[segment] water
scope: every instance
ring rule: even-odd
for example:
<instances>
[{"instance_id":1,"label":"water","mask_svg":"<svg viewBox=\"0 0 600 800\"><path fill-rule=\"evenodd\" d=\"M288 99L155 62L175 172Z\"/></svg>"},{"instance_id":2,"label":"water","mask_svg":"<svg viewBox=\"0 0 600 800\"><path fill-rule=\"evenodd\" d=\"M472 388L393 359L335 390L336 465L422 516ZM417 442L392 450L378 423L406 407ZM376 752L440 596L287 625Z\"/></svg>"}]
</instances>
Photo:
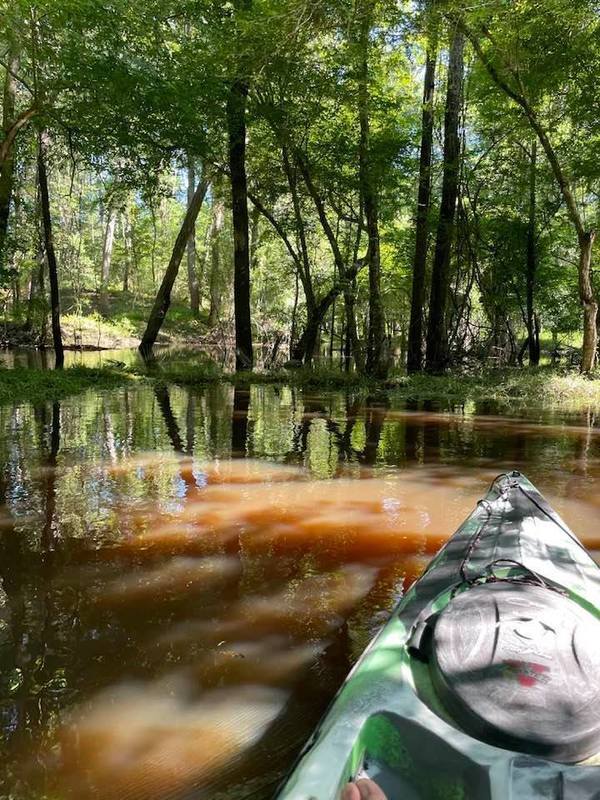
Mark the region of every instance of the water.
<instances>
[{"instance_id":1,"label":"water","mask_svg":"<svg viewBox=\"0 0 600 800\"><path fill-rule=\"evenodd\" d=\"M390 397L373 401L340 393L320 394L286 388L255 387L249 392L218 385L201 390L141 386L73 398L58 405L0 407L1 492L5 501L0 517L0 796L18 800L200 798L238 800L270 797L354 661L400 597L444 539L457 527L498 472L516 467L527 473L592 550L600 549L598 524L600 432L592 415L566 417L534 411L512 418L493 416L490 408L408 409Z\"/></svg>"}]
</instances>

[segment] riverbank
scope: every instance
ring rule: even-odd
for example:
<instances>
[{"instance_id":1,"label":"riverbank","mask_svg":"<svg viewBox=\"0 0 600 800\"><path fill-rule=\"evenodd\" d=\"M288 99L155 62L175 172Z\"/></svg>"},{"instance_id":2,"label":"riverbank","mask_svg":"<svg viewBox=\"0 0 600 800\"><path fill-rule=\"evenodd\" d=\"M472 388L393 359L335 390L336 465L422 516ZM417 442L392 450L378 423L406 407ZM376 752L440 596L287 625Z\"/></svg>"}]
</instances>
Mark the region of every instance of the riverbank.
<instances>
[{"instance_id":1,"label":"riverbank","mask_svg":"<svg viewBox=\"0 0 600 800\"><path fill-rule=\"evenodd\" d=\"M0 404L29 402L35 405L44 402L53 402L91 390L97 391L114 389L140 379L135 376L118 369L106 368L97 369L78 366L74 366L63 370L47 370L18 367L13 369L0 369Z\"/></svg>"},{"instance_id":2,"label":"riverbank","mask_svg":"<svg viewBox=\"0 0 600 800\"><path fill-rule=\"evenodd\" d=\"M214 383L228 383L243 387L252 384L290 385L315 390L344 390L374 394L393 395L394 399L402 399L416 403L427 402L454 406L489 403L504 411L535 407L561 409L567 411L600 411L600 374L590 378L573 371L548 367L535 369L509 369L484 372L475 375L417 376L392 376L386 382L370 380L361 375L325 369L293 369L270 372L227 373L211 362L200 364L179 363L175 360L164 359L147 366L136 365L130 366L121 363L99 368L76 366L59 371L18 368L0 370L0 403L53 400L90 390L107 390L139 381L194 387Z\"/></svg>"}]
</instances>

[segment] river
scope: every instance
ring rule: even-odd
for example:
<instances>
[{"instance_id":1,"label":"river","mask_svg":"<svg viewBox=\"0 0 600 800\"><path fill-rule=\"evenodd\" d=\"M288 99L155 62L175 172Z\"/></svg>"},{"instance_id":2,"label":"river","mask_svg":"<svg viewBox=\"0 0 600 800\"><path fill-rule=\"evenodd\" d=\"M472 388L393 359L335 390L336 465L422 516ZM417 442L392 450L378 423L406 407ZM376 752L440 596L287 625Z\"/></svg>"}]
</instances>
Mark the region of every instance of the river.
<instances>
[{"instance_id":1,"label":"river","mask_svg":"<svg viewBox=\"0 0 600 800\"><path fill-rule=\"evenodd\" d=\"M526 473L593 552L599 549L600 431L592 414L568 416L530 408L508 418L490 407L408 406L393 398L254 385L249 391L221 385L190 389L141 385L104 393L90 393L53 404L1 406L0 632L0 796L16 800L204 798L246 800L270 797L356 658L434 552L469 513L497 472L517 468Z\"/></svg>"}]
</instances>

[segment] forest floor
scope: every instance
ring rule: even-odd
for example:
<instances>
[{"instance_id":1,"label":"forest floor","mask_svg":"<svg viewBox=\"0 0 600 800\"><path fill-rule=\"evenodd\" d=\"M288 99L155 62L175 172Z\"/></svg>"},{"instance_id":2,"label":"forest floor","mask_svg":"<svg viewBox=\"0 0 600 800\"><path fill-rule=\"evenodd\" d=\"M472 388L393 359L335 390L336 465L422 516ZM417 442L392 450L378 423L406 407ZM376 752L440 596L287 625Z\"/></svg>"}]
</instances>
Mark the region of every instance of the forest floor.
<instances>
[{"instance_id":1,"label":"forest floor","mask_svg":"<svg viewBox=\"0 0 600 800\"><path fill-rule=\"evenodd\" d=\"M98 350L134 348L138 346L147 323L153 301L152 297L143 297L121 292L111 292L102 304L96 292L89 292L76 297L64 292L61 301L62 312L61 323L64 346L68 349ZM172 302L157 343L166 345L196 343L206 337L208 330L206 324L206 314L201 314L199 318L195 318L188 306L178 302ZM16 318L5 318L0 324L0 338L5 346L35 347L40 345L39 337L25 329L26 310L22 309Z\"/></svg>"},{"instance_id":2,"label":"forest floor","mask_svg":"<svg viewBox=\"0 0 600 800\"><path fill-rule=\"evenodd\" d=\"M499 413L516 413L520 410L549 409L577 412L600 413L600 372L591 377L585 377L572 370L550 367L493 370L473 375L453 374L442 376L393 376L385 382L368 380L354 373L349 374L329 369L298 369L236 374L223 372L213 363L190 365L165 358L146 367L125 365L117 362L101 368L75 366L59 371L21 368L0 368L0 403L52 401L87 390L107 390L137 382L165 383L191 387L221 382L244 386L254 384L290 385L320 391L350 391L385 400L385 395L419 404L426 404L426 410L446 410L457 407L468 408L469 404L488 405L490 409Z\"/></svg>"}]
</instances>

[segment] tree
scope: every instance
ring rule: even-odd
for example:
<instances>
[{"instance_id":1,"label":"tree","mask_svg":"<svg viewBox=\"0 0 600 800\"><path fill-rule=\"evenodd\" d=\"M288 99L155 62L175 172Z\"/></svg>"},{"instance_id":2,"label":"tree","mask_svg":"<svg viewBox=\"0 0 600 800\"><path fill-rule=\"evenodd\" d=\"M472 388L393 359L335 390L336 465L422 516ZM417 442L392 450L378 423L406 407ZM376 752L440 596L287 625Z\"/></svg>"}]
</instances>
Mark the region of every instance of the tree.
<instances>
[{"instance_id":1,"label":"tree","mask_svg":"<svg viewBox=\"0 0 600 800\"><path fill-rule=\"evenodd\" d=\"M373 20L374 0L361 0L359 8L359 35L358 98L360 133L359 158L359 175L362 206L364 210L368 242L366 258L369 270L369 321L366 366L366 373L377 378L387 377L388 361L385 349L385 320L381 289L381 265L378 200L378 188L373 164L370 140L369 53L371 28Z\"/></svg>"},{"instance_id":2,"label":"tree","mask_svg":"<svg viewBox=\"0 0 600 800\"><path fill-rule=\"evenodd\" d=\"M140 344L140 351L146 358L150 355L171 303L171 294L188 241L205 197L209 184L208 176L203 175L197 186L187 210L176 240L169 263L154 302L147 325Z\"/></svg>"},{"instance_id":3,"label":"tree","mask_svg":"<svg viewBox=\"0 0 600 800\"><path fill-rule=\"evenodd\" d=\"M435 78L437 55L437 40L436 29L432 19L432 2L425 10L427 33L423 94L418 192L415 233L415 251L413 269L410 318L408 339L407 370L410 375L422 369L424 311L426 292L426 273L429 231L429 223L431 196L431 175L434 123L434 106Z\"/></svg>"},{"instance_id":4,"label":"tree","mask_svg":"<svg viewBox=\"0 0 600 800\"><path fill-rule=\"evenodd\" d=\"M226 112L228 140L228 160L232 201L232 217L234 244L234 308L235 330L236 371L252 370L253 364L253 356L250 299L250 249L246 165L246 110L248 91L248 79L241 72L232 79L228 94ZM251 0L236 0L236 10L249 11L252 7Z\"/></svg>"},{"instance_id":5,"label":"tree","mask_svg":"<svg viewBox=\"0 0 600 800\"><path fill-rule=\"evenodd\" d=\"M476 20L471 26L463 16L452 17L465 33L488 74L496 86L517 105L539 142L548 160L560 190L577 238L579 252L578 265L578 283L579 297L583 312L583 338L581 370L587 374L595 367L597 344L597 313L598 307L592 283L592 253L596 232L587 225L584 210L578 200L573 181L556 145L552 141L551 126L545 122L538 100L537 106L526 84L535 84L537 98L544 93L539 88L539 78L534 69L523 65L523 58L516 64L508 60L504 54L511 51L506 42L502 48L497 38L484 23ZM582 30L581 21L578 17L572 27L575 33L568 49L576 59L581 57L578 47L580 40L589 41L590 27L597 31L599 22L591 5L583 4L583 15L586 21ZM541 26L547 21L526 7L525 11L528 30L533 25L540 39ZM535 44L529 50L530 63L536 64ZM544 10L544 17L556 19ZM505 30L500 30L500 35L506 35ZM564 6L559 2L560 9L564 11ZM564 70L564 64L560 63L559 68Z\"/></svg>"},{"instance_id":6,"label":"tree","mask_svg":"<svg viewBox=\"0 0 600 800\"><path fill-rule=\"evenodd\" d=\"M2 111L2 128L4 135L3 143L8 141L15 122L15 116L17 81L16 77L19 66L19 50L17 45L13 40L9 46L5 71L4 89ZM0 166L0 267L5 250L5 243L8 227L9 215L13 189L14 163L14 147L10 147Z\"/></svg>"},{"instance_id":7,"label":"tree","mask_svg":"<svg viewBox=\"0 0 600 800\"><path fill-rule=\"evenodd\" d=\"M53 229L48 186L47 167L48 135L45 131L41 131L38 138L38 175L43 233L50 287L50 305L53 343L55 354L55 368L62 368L64 364L64 352L62 338L60 315L60 300L57 263L54 245Z\"/></svg>"},{"instance_id":8,"label":"tree","mask_svg":"<svg viewBox=\"0 0 600 800\"><path fill-rule=\"evenodd\" d=\"M190 300L190 307L194 316L198 317L200 308L200 296L196 262L196 226L194 222L187 246L187 268L188 284ZM187 193L188 207L192 202L196 184L194 159L188 155L187 176Z\"/></svg>"},{"instance_id":9,"label":"tree","mask_svg":"<svg viewBox=\"0 0 600 800\"><path fill-rule=\"evenodd\" d=\"M463 73L464 34L460 26L452 24L448 71L444 129L444 153L442 194L433 265L432 269L426 355L426 370L431 373L438 373L444 370L447 364L447 342L446 311L450 281L450 265L455 223L456 207L459 187L460 165L460 147L459 126L462 103Z\"/></svg>"}]
</instances>

